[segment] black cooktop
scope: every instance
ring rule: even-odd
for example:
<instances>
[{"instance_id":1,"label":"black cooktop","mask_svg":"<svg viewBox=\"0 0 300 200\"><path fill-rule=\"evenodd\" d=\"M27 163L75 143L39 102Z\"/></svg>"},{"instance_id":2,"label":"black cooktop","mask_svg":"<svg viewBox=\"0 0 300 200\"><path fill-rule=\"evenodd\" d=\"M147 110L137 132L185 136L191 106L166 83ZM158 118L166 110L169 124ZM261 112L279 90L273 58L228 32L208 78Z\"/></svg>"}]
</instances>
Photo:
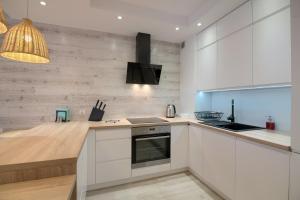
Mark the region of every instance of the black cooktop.
<instances>
[{"instance_id":1,"label":"black cooktop","mask_svg":"<svg viewBox=\"0 0 300 200\"><path fill-rule=\"evenodd\" d=\"M151 123L156 123L169 122L160 118L154 117L152 118L128 118L127 120L132 124L136 124Z\"/></svg>"}]
</instances>

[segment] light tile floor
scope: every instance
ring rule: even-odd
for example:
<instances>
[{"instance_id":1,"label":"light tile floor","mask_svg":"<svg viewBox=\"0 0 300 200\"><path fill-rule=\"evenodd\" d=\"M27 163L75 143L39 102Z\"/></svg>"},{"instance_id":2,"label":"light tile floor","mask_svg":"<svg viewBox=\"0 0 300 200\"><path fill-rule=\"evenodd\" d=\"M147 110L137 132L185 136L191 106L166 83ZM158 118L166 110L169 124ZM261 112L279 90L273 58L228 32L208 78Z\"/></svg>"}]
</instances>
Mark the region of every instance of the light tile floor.
<instances>
[{"instance_id":1,"label":"light tile floor","mask_svg":"<svg viewBox=\"0 0 300 200\"><path fill-rule=\"evenodd\" d=\"M220 197L208 188L192 175L187 172L168 176L157 178L139 182L127 184L123 185L100 190L89 192L87 195L87 200L223 200Z\"/></svg>"}]
</instances>

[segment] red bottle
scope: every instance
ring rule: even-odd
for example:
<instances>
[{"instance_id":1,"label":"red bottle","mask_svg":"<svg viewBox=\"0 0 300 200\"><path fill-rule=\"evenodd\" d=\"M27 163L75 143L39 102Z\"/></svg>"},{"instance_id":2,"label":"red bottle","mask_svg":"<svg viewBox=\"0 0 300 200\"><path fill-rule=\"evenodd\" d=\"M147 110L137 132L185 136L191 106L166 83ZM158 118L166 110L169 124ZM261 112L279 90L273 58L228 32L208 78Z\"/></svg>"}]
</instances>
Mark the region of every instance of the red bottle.
<instances>
[{"instance_id":1,"label":"red bottle","mask_svg":"<svg viewBox=\"0 0 300 200\"><path fill-rule=\"evenodd\" d=\"M268 119L266 123L266 129L271 130L275 130L275 123L270 115L269 117L268 115Z\"/></svg>"}]
</instances>

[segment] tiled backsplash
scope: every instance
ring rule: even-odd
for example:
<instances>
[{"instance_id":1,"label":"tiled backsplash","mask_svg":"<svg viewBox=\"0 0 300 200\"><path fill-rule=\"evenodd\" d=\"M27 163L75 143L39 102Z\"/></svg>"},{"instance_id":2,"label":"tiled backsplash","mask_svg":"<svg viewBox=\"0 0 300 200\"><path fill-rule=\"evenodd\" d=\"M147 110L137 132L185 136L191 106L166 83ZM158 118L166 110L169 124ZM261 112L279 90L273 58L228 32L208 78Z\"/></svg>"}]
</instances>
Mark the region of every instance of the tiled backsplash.
<instances>
[{"instance_id":1,"label":"tiled backsplash","mask_svg":"<svg viewBox=\"0 0 300 200\"><path fill-rule=\"evenodd\" d=\"M290 131L291 121L291 87L284 87L282 88L251 89L245 90L226 91L214 92L198 92L197 96L196 105L196 110L198 111L209 110L225 112L224 113L223 119L225 119L230 115L231 111L231 100L234 99L235 101L235 109L236 121L242 123L264 127L268 116L272 116L275 121L277 130Z\"/></svg>"}]
</instances>

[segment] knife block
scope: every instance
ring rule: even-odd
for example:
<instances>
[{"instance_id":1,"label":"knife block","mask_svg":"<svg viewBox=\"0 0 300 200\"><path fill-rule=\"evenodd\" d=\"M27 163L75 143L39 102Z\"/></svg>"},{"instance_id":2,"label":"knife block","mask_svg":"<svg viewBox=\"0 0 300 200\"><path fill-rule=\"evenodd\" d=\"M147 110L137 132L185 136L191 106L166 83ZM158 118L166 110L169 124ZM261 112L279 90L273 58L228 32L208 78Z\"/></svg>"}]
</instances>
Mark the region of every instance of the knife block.
<instances>
[{"instance_id":1,"label":"knife block","mask_svg":"<svg viewBox=\"0 0 300 200\"><path fill-rule=\"evenodd\" d=\"M90 115L89 120L90 121L102 121L103 117L105 112L102 110L95 108L93 108Z\"/></svg>"}]
</instances>

